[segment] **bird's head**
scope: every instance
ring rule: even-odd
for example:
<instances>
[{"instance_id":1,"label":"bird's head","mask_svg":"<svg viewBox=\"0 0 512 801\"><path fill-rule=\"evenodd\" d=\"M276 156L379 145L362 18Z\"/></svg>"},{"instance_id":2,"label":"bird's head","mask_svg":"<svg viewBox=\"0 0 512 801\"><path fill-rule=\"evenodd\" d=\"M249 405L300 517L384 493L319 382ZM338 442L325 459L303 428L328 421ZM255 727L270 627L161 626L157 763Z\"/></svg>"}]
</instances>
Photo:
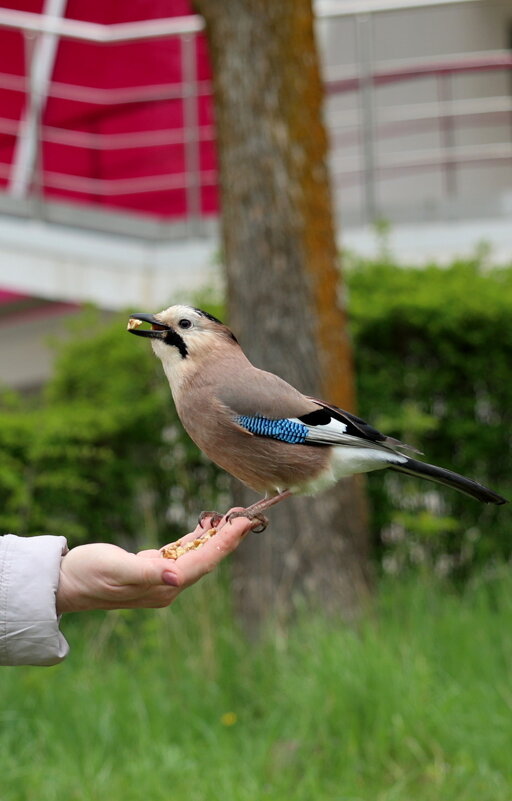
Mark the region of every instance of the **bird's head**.
<instances>
[{"instance_id":1,"label":"bird's head","mask_svg":"<svg viewBox=\"0 0 512 801\"><path fill-rule=\"evenodd\" d=\"M189 364L207 356L215 348L237 345L237 340L228 327L212 315L200 309L185 305L175 305L155 314L137 313L130 317L127 328L130 333L151 339L154 352L161 360L168 375L182 369ZM143 323L150 324L146 329L142 327Z\"/></svg>"}]
</instances>

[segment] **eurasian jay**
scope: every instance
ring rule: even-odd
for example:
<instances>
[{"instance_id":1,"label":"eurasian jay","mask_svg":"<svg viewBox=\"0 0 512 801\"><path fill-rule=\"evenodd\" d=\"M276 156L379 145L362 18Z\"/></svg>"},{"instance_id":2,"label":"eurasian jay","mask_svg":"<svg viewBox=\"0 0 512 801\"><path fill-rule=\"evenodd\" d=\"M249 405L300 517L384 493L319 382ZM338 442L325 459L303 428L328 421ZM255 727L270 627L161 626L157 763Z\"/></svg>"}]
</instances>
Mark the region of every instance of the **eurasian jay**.
<instances>
[{"instance_id":1,"label":"eurasian jay","mask_svg":"<svg viewBox=\"0 0 512 801\"><path fill-rule=\"evenodd\" d=\"M341 478L384 468L416 476L448 486L485 503L504 504L506 499L477 482L445 469L419 461L403 453L414 449L381 433L358 417L313 397L305 396L278 376L257 368L248 360L230 329L215 317L199 309L184 305L175 305L156 314L133 314L128 324L129 333L150 338L154 352L160 358L171 389L178 415L189 436L210 459L251 488L265 496L242 513L260 519L264 528L267 522L261 513L272 505L293 494L313 495L330 487ZM139 328L144 323L150 323L151 329Z\"/></svg>"}]
</instances>

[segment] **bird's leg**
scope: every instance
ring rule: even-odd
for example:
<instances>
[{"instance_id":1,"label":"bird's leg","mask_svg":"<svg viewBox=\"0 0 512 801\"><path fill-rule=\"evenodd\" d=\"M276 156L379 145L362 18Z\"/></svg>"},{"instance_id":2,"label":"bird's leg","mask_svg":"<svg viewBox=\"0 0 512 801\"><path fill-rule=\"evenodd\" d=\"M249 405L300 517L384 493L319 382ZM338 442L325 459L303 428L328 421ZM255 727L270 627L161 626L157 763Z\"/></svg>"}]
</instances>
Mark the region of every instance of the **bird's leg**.
<instances>
[{"instance_id":1,"label":"bird's leg","mask_svg":"<svg viewBox=\"0 0 512 801\"><path fill-rule=\"evenodd\" d=\"M254 513L259 513L265 511L272 506L285 499L293 494L290 490L284 490L275 495L261 499L245 509L245 512ZM239 515L236 512L237 516L244 516L242 511Z\"/></svg>"},{"instance_id":2,"label":"bird's leg","mask_svg":"<svg viewBox=\"0 0 512 801\"><path fill-rule=\"evenodd\" d=\"M260 526L252 531L259 533L265 530L269 523L268 518L262 513L272 506L285 499L293 494L290 490L285 490L268 498L261 499L245 509L235 512L230 513L227 518L228 522L237 517L246 517L252 520L255 519L260 521Z\"/></svg>"}]
</instances>

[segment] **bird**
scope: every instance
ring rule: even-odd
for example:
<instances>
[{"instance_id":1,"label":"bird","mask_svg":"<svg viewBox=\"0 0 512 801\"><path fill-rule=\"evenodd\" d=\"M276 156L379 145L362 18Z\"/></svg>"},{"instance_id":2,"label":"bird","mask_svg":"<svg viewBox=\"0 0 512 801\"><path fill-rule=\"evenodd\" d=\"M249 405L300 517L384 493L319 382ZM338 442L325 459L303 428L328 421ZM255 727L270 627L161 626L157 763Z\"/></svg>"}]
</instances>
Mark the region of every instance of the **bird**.
<instances>
[{"instance_id":1,"label":"bird","mask_svg":"<svg viewBox=\"0 0 512 801\"><path fill-rule=\"evenodd\" d=\"M381 469L387 469L433 481L456 490L482 502L500 505L508 500L477 482L447 469L423 462L409 455L418 451L394 438L385 435L359 417L325 401L302 393L277 375L258 368L250 362L232 331L212 314L192 306L177 304L155 314L133 313L128 322L128 332L150 339L154 353L161 360L181 423L193 441L213 462L263 496L242 512L234 512L231 516L244 515L259 521L261 531L269 524L264 512L276 503L296 494L315 495L329 488L342 478ZM205 518L213 513L203 512Z\"/></svg>"}]
</instances>

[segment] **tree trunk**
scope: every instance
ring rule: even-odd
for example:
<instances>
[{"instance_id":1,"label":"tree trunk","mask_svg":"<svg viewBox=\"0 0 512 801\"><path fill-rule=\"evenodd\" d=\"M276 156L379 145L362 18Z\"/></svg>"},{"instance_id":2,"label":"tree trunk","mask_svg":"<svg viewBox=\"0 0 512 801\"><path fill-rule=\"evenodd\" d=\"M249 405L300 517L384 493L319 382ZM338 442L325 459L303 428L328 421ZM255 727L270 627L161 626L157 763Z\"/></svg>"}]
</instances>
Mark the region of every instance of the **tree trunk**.
<instances>
[{"instance_id":1,"label":"tree trunk","mask_svg":"<svg viewBox=\"0 0 512 801\"><path fill-rule=\"evenodd\" d=\"M310 0L195 0L196 9L205 17L213 72L222 213L222 229L230 324L254 365L275 372L306 393L321 397L349 410L354 408L355 399L352 357L341 290L327 164L327 140L322 118L322 91ZM346 480L316 499L297 498L283 502L270 512L272 524L263 535L253 534L236 553L235 566L238 606L249 627L257 628L271 610L286 619L297 597L305 596L309 602L352 617L368 587L368 536L363 481L359 478ZM244 505L254 500L254 495L237 484L235 502Z\"/></svg>"}]
</instances>

